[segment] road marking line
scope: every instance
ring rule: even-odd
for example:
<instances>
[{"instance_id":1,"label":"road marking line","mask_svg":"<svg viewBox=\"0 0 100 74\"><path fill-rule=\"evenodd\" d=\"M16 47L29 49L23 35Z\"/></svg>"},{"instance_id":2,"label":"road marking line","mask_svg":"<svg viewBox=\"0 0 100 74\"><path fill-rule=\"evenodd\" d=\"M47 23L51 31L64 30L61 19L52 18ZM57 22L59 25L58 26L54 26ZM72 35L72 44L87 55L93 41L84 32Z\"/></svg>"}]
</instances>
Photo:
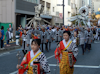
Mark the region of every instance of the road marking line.
<instances>
[{"instance_id":1,"label":"road marking line","mask_svg":"<svg viewBox=\"0 0 100 74\"><path fill-rule=\"evenodd\" d=\"M0 58L1 56L5 56L17 53L17 52L12 53L8 52L6 53L0 54Z\"/></svg>"},{"instance_id":2,"label":"road marking line","mask_svg":"<svg viewBox=\"0 0 100 74\"><path fill-rule=\"evenodd\" d=\"M97 41L93 42L96 43L100 43L100 40L99 42Z\"/></svg>"},{"instance_id":3,"label":"road marking line","mask_svg":"<svg viewBox=\"0 0 100 74\"><path fill-rule=\"evenodd\" d=\"M48 56L47 60L55 56L56 55L53 55L49 57Z\"/></svg>"},{"instance_id":4,"label":"road marking line","mask_svg":"<svg viewBox=\"0 0 100 74\"><path fill-rule=\"evenodd\" d=\"M74 67L85 68L100 68L100 66L93 66L81 65L74 65ZM49 64L49 66L57 66L57 64ZM59 66L59 65L58 64L58 66Z\"/></svg>"},{"instance_id":5,"label":"road marking line","mask_svg":"<svg viewBox=\"0 0 100 74\"><path fill-rule=\"evenodd\" d=\"M16 74L18 71L18 70L11 73L8 74Z\"/></svg>"},{"instance_id":6,"label":"road marking line","mask_svg":"<svg viewBox=\"0 0 100 74\"><path fill-rule=\"evenodd\" d=\"M0 56L6 55L11 53L10 52L7 52L0 54Z\"/></svg>"},{"instance_id":7,"label":"road marking line","mask_svg":"<svg viewBox=\"0 0 100 74\"><path fill-rule=\"evenodd\" d=\"M74 67L85 68L100 68L100 66L92 66L80 65L74 65ZM55 67L56 66L60 66L56 64L49 64L49 66ZM11 73L8 74L16 74L18 71L18 70Z\"/></svg>"},{"instance_id":8,"label":"road marking line","mask_svg":"<svg viewBox=\"0 0 100 74\"><path fill-rule=\"evenodd\" d=\"M18 51L19 50L23 50L21 49L15 49Z\"/></svg>"},{"instance_id":9,"label":"road marking line","mask_svg":"<svg viewBox=\"0 0 100 74\"><path fill-rule=\"evenodd\" d=\"M47 60L55 56L56 55L53 55L49 57L48 56ZM16 74L18 71L18 70L11 73L8 74Z\"/></svg>"}]
</instances>

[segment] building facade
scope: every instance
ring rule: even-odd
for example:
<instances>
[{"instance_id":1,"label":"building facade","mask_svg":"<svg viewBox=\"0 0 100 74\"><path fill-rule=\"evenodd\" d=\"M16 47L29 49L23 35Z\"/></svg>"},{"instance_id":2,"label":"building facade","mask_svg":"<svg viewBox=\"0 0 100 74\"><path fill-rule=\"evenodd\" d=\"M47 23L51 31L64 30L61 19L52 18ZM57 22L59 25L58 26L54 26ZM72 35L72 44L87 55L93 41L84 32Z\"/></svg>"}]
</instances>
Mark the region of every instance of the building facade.
<instances>
[{"instance_id":1,"label":"building facade","mask_svg":"<svg viewBox=\"0 0 100 74\"><path fill-rule=\"evenodd\" d=\"M62 3L63 5L63 0L40 0L40 2L43 6L44 4L44 10L42 15L49 16L51 16L51 20L50 20L52 25L59 25L59 26L63 25L63 8ZM64 6L65 4L64 9L64 25L71 25L71 21L70 23L67 18L71 17L72 13L75 12L75 13L77 12L73 10L76 10L76 0L74 0L73 4L73 8L71 8L72 6L71 7L72 1L70 0L64 0Z\"/></svg>"},{"instance_id":2,"label":"building facade","mask_svg":"<svg viewBox=\"0 0 100 74\"><path fill-rule=\"evenodd\" d=\"M25 19L32 17L34 17L35 13L35 11L34 7L40 3L40 0L0 0L0 22L5 23L12 23L12 25L14 29L14 34L16 30L16 26L17 27L20 25L22 25L22 27L26 27L25 26L29 20L28 21Z\"/></svg>"},{"instance_id":3,"label":"building facade","mask_svg":"<svg viewBox=\"0 0 100 74\"><path fill-rule=\"evenodd\" d=\"M30 21L25 19L29 18L34 17L35 13L35 9L34 7L39 4L42 4L44 7L43 13L39 16L43 19L45 20L41 22L41 25L45 24L58 25L60 26L63 25L63 6L61 6L63 4L63 0L0 0L0 22L5 23L12 23L13 25L14 30L16 30L16 26L17 27L20 25L22 25L22 27L26 27L24 26ZM71 17L73 13L77 13L77 11L75 10L77 10L81 7L81 3L83 3L79 0L64 0L64 25L71 25L71 21L70 23L67 18ZM59 3L60 5L59 7L58 5Z\"/></svg>"},{"instance_id":4,"label":"building facade","mask_svg":"<svg viewBox=\"0 0 100 74\"><path fill-rule=\"evenodd\" d=\"M97 12L100 7L100 0L94 0L94 12Z\"/></svg>"}]
</instances>

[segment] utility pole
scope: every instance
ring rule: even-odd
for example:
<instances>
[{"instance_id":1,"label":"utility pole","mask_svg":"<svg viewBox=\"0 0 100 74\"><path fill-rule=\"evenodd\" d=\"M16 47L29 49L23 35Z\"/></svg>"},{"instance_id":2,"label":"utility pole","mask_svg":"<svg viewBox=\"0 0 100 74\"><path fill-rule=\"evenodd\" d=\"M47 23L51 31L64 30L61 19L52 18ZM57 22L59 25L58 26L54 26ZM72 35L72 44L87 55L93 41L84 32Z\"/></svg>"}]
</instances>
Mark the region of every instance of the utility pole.
<instances>
[{"instance_id":1,"label":"utility pole","mask_svg":"<svg viewBox=\"0 0 100 74\"><path fill-rule=\"evenodd\" d=\"M63 26L64 24L64 0L63 1Z\"/></svg>"},{"instance_id":2,"label":"utility pole","mask_svg":"<svg viewBox=\"0 0 100 74\"><path fill-rule=\"evenodd\" d=\"M57 6L63 6L63 26L64 24L64 8L65 4L64 6L64 0L63 0L63 4L57 4Z\"/></svg>"}]
</instances>

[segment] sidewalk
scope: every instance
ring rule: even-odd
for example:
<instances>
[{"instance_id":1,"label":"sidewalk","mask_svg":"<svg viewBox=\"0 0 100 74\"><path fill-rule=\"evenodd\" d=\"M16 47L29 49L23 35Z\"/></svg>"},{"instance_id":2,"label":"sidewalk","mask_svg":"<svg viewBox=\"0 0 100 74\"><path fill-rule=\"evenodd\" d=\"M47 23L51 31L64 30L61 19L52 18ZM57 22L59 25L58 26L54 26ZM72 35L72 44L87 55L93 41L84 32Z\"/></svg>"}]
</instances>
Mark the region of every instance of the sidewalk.
<instances>
[{"instance_id":1,"label":"sidewalk","mask_svg":"<svg viewBox=\"0 0 100 74\"><path fill-rule=\"evenodd\" d=\"M0 48L0 51L4 51L17 49L21 47L21 46L16 45L15 41L11 41L13 42L9 42L9 45L11 46L6 46L6 43L3 44L5 45L4 48Z\"/></svg>"}]
</instances>

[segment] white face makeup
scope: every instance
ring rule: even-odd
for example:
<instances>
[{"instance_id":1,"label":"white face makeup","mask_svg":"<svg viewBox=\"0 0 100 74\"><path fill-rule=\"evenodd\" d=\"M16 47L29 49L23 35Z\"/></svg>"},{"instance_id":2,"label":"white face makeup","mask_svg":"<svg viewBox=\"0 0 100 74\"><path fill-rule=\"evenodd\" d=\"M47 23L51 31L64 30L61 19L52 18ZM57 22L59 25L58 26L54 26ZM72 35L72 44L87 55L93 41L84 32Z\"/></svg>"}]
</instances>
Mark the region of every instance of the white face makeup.
<instances>
[{"instance_id":1,"label":"white face makeup","mask_svg":"<svg viewBox=\"0 0 100 74\"><path fill-rule=\"evenodd\" d=\"M38 43L37 45L34 41L31 45L31 49L35 52L39 49Z\"/></svg>"},{"instance_id":2,"label":"white face makeup","mask_svg":"<svg viewBox=\"0 0 100 74\"><path fill-rule=\"evenodd\" d=\"M66 32L65 34L64 32L63 37L65 40L65 41L69 40L69 36Z\"/></svg>"}]
</instances>

